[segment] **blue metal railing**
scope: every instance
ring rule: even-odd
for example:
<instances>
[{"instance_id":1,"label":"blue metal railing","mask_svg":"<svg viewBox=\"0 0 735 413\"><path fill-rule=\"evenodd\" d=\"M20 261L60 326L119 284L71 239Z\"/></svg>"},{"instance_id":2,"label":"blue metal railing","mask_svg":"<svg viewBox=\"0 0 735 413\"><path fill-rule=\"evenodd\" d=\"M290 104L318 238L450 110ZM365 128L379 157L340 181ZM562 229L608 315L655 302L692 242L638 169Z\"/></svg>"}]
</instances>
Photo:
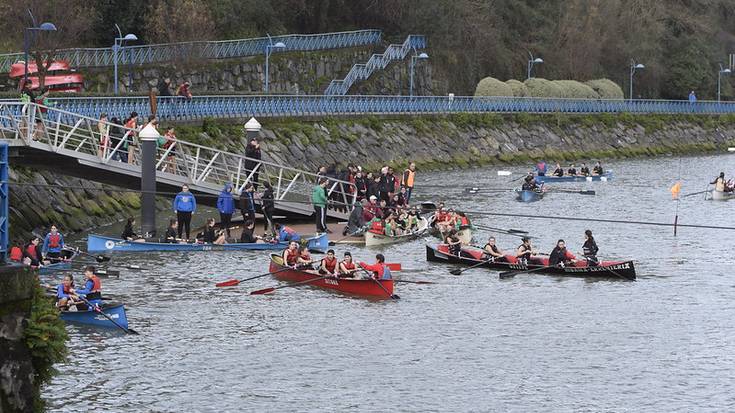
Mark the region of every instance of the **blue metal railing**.
<instances>
[{"instance_id":1,"label":"blue metal railing","mask_svg":"<svg viewBox=\"0 0 735 413\"><path fill-rule=\"evenodd\" d=\"M240 95L236 96L197 96L190 100L179 97L159 97L157 105L158 115L162 120L183 121L197 121L206 118L231 118L301 116L382 115L405 115L471 113L561 113L571 114L610 113L665 114L735 114L735 102L700 101L696 102L665 100L632 100L557 99L488 97L410 96L375 96L355 95L333 96L318 95L314 96L298 95ZM135 111L142 115L150 113L148 97L73 97L52 99L52 103L58 108L73 113L96 118L103 112L111 116L121 117Z\"/></svg>"},{"instance_id":2,"label":"blue metal railing","mask_svg":"<svg viewBox=\"0 0 735 413\"><path fill-rule=\"evenodd\" d=\"M0 263L6 263L9 245L9 197L8 182L9 178L8 167L8 146L7 142L0 142Z\"/></svg>"},{"instance_id":3,"label":"blue metal railing","mask_svg":"<svg viewBox=\"0 0 735 413\"><path fill-rule=\"evenodd\" d=\"M355 64L344 78L340 80L332 80L324 93L326 95L345 95L355 82L367 79L374 72L378 70L382 70L394 60L402 60L413 50L426 48L426 40L424 36L420 35L411 35L401 44L390 44L383 54L373 54L367 62L363 64Z\"/></svg>"},{"instance_id":4,"label":"blue metal railing","mask_svg":"<svg viewBox=\"0 0 735 413\"><path fill-rule=\"evenodd\" d=\"M260 38L219 41L203 41L179 43L125 46L120 54L118 63L135 65L194 59L220 59L233 58L263 54L266 46L270 42L283 42L286 46L286 51L313 51L354 47L377 44L381 41L381 31L372 29L346 32L338 32L306 35L296 34ZM55 59L68 61L72 67L101 67L113 65L113 52L111 48L83 48L58 50ZM12 64L24 58L22 53L0 54L0 73L9 72Z\"/></svg>"}]
</instances>

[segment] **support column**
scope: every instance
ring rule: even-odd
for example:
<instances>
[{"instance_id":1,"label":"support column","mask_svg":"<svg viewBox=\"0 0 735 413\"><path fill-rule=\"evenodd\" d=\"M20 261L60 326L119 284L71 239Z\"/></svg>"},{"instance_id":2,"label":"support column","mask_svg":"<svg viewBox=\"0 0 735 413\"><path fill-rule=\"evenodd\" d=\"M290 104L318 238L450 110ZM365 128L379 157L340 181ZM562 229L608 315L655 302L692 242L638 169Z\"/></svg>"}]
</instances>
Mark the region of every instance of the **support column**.
<instances>
[{"instance_id":1,"label":"support column","mask_svg":"<svg viewBox=\"0 0 735 413\"><path fill-rule=\"evenodd\" d=\"M142 193L141 198L141 230L145 238L154 237L156 234L156 210L155 206L156 186L156 161L157 141L160 135L154 126L149 124L140 131L139 136L141 143L141 189Z\"/></svg>"}]
</instances>

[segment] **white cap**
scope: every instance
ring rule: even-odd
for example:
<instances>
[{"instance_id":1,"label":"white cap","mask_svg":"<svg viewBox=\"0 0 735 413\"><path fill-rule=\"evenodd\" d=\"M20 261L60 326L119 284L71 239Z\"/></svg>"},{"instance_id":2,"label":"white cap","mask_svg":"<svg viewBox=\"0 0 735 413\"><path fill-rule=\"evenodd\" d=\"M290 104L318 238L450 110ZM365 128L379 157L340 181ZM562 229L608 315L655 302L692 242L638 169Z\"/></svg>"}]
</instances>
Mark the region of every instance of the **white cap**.
<instances>
[{"instance_id":1,"label":"white cap","mask_svg":"<svg viewBox=\"0 0 735 413\"><path fill-rule=\"evenodd\" d=\"M377 200L377 197L375 195L371 195L369 199L372 200Z\"/></svg>"}]
</instances>

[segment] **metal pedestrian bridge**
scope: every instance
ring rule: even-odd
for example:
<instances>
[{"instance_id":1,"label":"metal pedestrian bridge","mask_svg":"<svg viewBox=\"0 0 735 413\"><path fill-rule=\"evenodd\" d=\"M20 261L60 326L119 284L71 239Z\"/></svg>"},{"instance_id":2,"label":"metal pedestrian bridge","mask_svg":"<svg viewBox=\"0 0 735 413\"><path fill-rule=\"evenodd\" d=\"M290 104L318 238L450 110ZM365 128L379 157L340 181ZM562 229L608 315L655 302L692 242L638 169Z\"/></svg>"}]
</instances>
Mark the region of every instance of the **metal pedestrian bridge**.
<instances>
[{"instance_id":1,"label":"metal pedestrian bridge","mask_svg":"<svg viewBox=\"0 0 735 413\"><path fill-rule=\"evenodd\" d=\"M0 139L9 144L12 164L36 168L46 168L58 173L132 189L140 189L141 171L139 145L136 131L57 108L28 103L0 101ZM183 184L188 185L200 204L215 206L218 195L226 182L232 183L234 196L239 195L248 182L259 183L270 182L274 190L276 214L292 217L307 217L315 213L311 204L311 193L319 178L316 174L271 162L249 158L243 155L179 140L172 141L168 146L163 138L157 147L156 160L157 189L162 192L178 192ZM328 210L328 216L345 220L356 196L355 184L330 178L327 192L333 204ZM116 136L110 145L103 144L102 136Z\"/></svg>"},{"instance_id":2,"label":"metal pedestrian bridge","mask_svg":"<svg viewBox=\"0 0 735 413\"><path fill-rule=\"evenodd\" d=\"M390 44L383 54L373 54L367 62L363 64L355 64L347 74L344 79L338 80L332 80L324 93L326 95L346 95L353 84L359 81L366 80L376 71L385 69L391 62L405 59L411 52L426 48L426 38L422 35L411 35L401 44Z\"/></svg>"},{"instance_id":3,"label":"metal pedestrian bridge","mask_svg":"<svg viewBox=\"0 0 735 413\"><path fill-rule=\"evenodd\" d=\"M119 64L136 65L151 64L175 61L236 58L264 54L267 45L282 42L286 45L285 51L314 51L365 46L379 44L383 33L379 30L371 29L354 31L312 34L295 34L267 37L219 41L202 41L160 44L123 46L119 54ZM114 66L114 53L112 47L107 48L79 48L58 50L55 54L55 59L68 61L73 68ZM0 74L9 72L12 64L24 59L23 53L11 53L9 54L0 54Z\"/></svg>"},{"instance_id":4,"label":"metal pedestrian bridge","mask_svg":"<svg viewBox=\"0 0 735 413\"><path fill-rule=\"evenodd\" d=\"M385 115L434 115L468 113L493 113L504 114L523 113L546 114L620 114L624 113L641 114L692 114L706 115L735 114L735 102L699 101L695 103L673 100L627 100L484 97L359 95L219 95L215 96L196 96L190 100L180 97L157 97L157 114L161 120L198 122L206 118L233 119L248 119L252 117L299 117ZM53 105L63 113L67 112L97 119L101 113L123 117L134 111L140 114L150 113L149 97L67 97L51 99ZM74 115L63 116L65 123L74 122Z\"/></svg>"}]
</instances>

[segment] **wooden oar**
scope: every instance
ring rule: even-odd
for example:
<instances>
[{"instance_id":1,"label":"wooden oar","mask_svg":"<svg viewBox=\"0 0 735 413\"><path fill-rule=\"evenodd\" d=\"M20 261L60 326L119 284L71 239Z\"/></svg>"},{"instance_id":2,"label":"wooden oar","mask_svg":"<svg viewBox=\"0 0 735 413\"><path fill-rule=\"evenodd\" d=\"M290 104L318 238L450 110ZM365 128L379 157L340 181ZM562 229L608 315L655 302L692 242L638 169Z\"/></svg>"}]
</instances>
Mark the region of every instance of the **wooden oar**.
<instances>
[{"instance_id":1,"label":"wooden oar","mask_svg":"<svg viewBox=\"0 0 735 413\"><path fill-rule=\"evenodd\" d=\"M239 280L235 279L231 279L226 281L217 283L215 287L225 287L236 286L243 282L259 278L264 277L271 274L274 274L289 270L293 270L294 268L290 267L286 267L276 271L264 273L259 275ZM313 263L313 260L312 262L300 264L295 269L302 268Z\"/></svg>"},{"instance_id":2,"label":"wooden oar","mask_svg":"<svg viewBox=\"0 0 735 413\"><path fill-rule=\"evenodd\" d=\"M578 190L556 189L548 189L547 192L569 193L571 194L590 195L596 195L596 191L592 190Z\"/></svg>"},{"instance_id":3,"label":"wooden oar","mask_svg":"<svg viewBox=\"0 0 735 413\"><path fill-rule=\"evenodd\" d=\"M328 244L330 246L334 246L340 242L357 234L361 231L365 231L366 226L362 226L364 227L360 227L357 231L352 232L341 238L335 241L329 241Z\"/></svg>"},{"instance_id":4,"label":"wooden oar","mask_svg":"<svg viewBox=\"0 0 735 413\"><path fill-rule=\"evenodd\" d=\"M510 233L519 234L529 234L529 232L528 231L513 229L506 229L488 226L480 224L473 224L473 226L474 226L481 229L492 230Z\"/></svg>"},{"instance_id":5,"label":"wooden oar","mask_svg":"<svg viewBox=\"0 0 735 413\"><path fill-rule=\"evenodd\" d=\"M413 281L415 280L395 279L394 277L393 281L399 283L403 283L422 284L436 284L435 282L429 281L419 280Z\"/></svg>"},{"instance_id":6,"label":"wooden oar","mask_svg":"<svg viewBox=\"0 0 735 413\"><path fill-rule=\"evenodd\" d=\"M88 305L90 309L102 315L106 318L116 326L128 334L138 335L139 333L132 329L123 327L118 323L111 318L111 317L104 313L100 307L95 305L91 303L84 297L78 296L78 298Z\"/></svg>"},{"instance_id":7,"label":"wooden oar","mask_svg":"<svg viewBox=\"0 0 735 413\"><path fill-rule=\"evenodd\" d=\"M499 278L502 279L510 278L515 276L519 274L522 274L534 272L558 267L558 265L553 265L549 266L545 266L528 270L524 270L518 271L517 270L511 271L502 272L499 274Z\"/></svg>"},{"instance_id":8,"label":"wooden oar","mask_svg":"<svg viewBox=\"0 0 735 413\"><path fill-rule=\"evenodd\" d=\"M120 277L120 271L116 270L100 269L95 270L95 275L103 277L108 276Z\"/></svg>"},{"instance_id":9,"label":"wooden oar","mask_svg":"<svg viewBox=\"0 0 735 413\"><path fill-rule=\"evenodd\" d=\"M454 269L449 272L453 275L460 275L465 271L481 266L488 263L492 261L492 258L488 260L482 261L469 267L462 269Z\"/></svg>"},{"instance_id":10,"label":"wooden oar","mask_svg":"<svg viewBox=\"0 0 735 413\"><path fill-rule=\"evenodd\" d=\"M683 195L679 198L685 198L691 196L702 194L710 191L708 188L707 190L699 191L693 193L685 194L687 195Z\"/></svg>"},{"instance_id":11,"label":"wooden oar","mask_svg":"<svg viewBox=\"0 0 735 413\"><path fill-rule=\"evenodd\" d=\"M282 288L292 287L310 283L318 281L323 279L330 278L334 278L334 275L326 275L317 277L307 280L299 282L284 285L276 287L274 287L258 290L253 291L248 294L252 295L260 295L270 293Z\"/></svg>"},{"instance_id":12,"label":"wooden oar","mask_svg":"<svg viewBox=\"0 0 735 413\"><path fill-rule=\"evenodd\" d=\"M105 262L109 262L110 261L110 257L102 256L104 255L99 255L95 256L86 252L82 251L77 248L78 249L71 250L69 251L73 251L79 254L88 256L94 259L99 263Z\"/></svg>"}]
</instances>

